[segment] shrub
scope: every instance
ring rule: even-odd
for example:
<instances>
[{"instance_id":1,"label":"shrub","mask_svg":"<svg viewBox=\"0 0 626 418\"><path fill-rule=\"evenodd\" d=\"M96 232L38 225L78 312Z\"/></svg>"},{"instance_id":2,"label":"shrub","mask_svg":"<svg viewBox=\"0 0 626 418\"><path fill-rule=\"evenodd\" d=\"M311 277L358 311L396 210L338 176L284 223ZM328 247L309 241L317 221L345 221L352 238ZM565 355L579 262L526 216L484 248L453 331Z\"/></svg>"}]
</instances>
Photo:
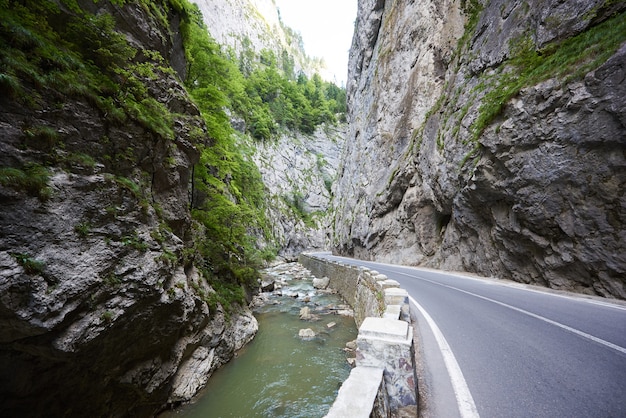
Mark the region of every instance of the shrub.
<instances>
[{"instance_id":1,"label":"shrub","mask_svg":"<svg viewBox=\"0 0 626 418\"><path fill-rule=\"evenodd\" d=\"M131 192L135 197L140 198L141 196L141 190L138 184L132 180L128 178L120 176L116 176L114 179L117 184L123 188Z\"/></svg>"},{"instance_id":2,"label":"shrub","mask_svg":"<svg viewBox=\"0 0 626 418\"><path fill-rule=\"evenodd\" d=\"M27 274L42 274L45 269L45 263L41 261L37 260L26 254L20 253L14 253L10 255L12 255L18 263L24 269Z\"/></svg>"},{"instance_id":3,"label":"shrub","mask_svg":"<svg viewBox=\"0 0 626 418\"><path fill-rule=\"evenodd\" d=\"M108 311L104 311L101 315L101 320L104 322L108 323L112 321L114 317L114 313L112 311L106 310Z\"/></svg>"},{"instance_id":4,"label":"shrub","mask_svg":"<svg viewBox=\"0 0 626 418\"><path fill-rule=\"evenodd\" d=\"M109 273L103 278L103 282L106 286L111 287L115 287L121 284L122 283L122 279L117 275L113 273Z\"/></svg>"},{"instance_id":5,"label":"shrub","mask_svg":"<svg viewBox=\"0 0 626 418\"><path fill-rule=\"evenodd\" d=\"M147 243L140 237L136 233L132 233L134 234L124 236L121 241L124 246L129 246L139 251L146 251L149 247Z\"/></svg>"},{"instance_id":6,"label":"shrub","mask_svg":"<svg viewBox=\"0 0 626 418\"><path fill-rule=\"evenodd\" d=\"M88 236L90 232L91 228L91 224L87 221L84 221L74 226L74 230L79 236L84 237Z\"/></svg>"},{"instance_id":7,"label":"shrub","mask_svg":"<svg viewBox=\"0 0 626 418\"><path fill-rule=\"evenodd\" d=\"M20 82L18 78L10 74L0 73L0 92L5 96L11 97L15 97L19 96L22 92L22 87Z\"/></svg>"},{"instance_id":8,"label":"shrub","mask_svg":"<svg viewBox=\"0 0 626 418\"><path fill-rule=\"evenodd\" d=\"M18 168L8 167L0 168L0 182L3 186L12 188L15 190L25 192L30 195L39 197L42 200L50 199L52 191L48 184L50 173L48 169L38 164L28 164L23 170Z\"/></svg>"}]
</instances>

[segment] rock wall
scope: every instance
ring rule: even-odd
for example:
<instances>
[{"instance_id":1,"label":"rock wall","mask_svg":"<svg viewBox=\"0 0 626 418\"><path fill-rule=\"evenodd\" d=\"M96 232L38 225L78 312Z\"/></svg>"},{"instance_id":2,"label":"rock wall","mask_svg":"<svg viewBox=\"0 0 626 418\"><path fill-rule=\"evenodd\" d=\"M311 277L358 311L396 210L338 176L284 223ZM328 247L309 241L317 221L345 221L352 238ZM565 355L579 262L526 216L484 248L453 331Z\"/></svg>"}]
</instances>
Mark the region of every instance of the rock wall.
<instances>
[{"instance_id":1,"label":"rock wall","mask_svg":"<svg viewBox=\"0 0 626 418\"><path fill-rule=\"evenodd\" d=\"M211 310L203 296L213 292L193 266L183 262L191 238L189 192L192 167L200 158L192 131L206 132L203 120L174 72L164 72L148 83L148 94L175 115L173 139L161 137L136 120L127 120L125 124L114 123L89 99L79 95L62 96L50 88L21 81L26 92L35 95L40 88L43 94L36 104L8 94L0 94L0 275L0 409L8 416L154 416L163 406L190 399L204 384L213 371L232 357L233 353L252 338L258 327L255 319L247 309L227 315L219 305ZM118 7L106 2L78 1L81 8L97 15L108 11L115 19L117 29L137 48L159 51L169 66L184 72L178 28L179 16L170 12L168 29L137 2ZM24 169L32 182L45 166L45 183L40 190L19 181L18 170ZM57 18L70 20L73 12L62 7Z\"/></svg>"},{"instance_id":2,"label":"rock wall","mask_svg":"<svg viewBox=\"0 0 626 418\"><path fill-rule=\"evenodd\" d=\"M443 1L403 2L386 0L361 0L350 57L348 85L349 131L336 190L334 244L337 252L361 258L468 271L530 283L625 299L626 255L626 169L626 82L626 46L624 42L625 2L598 1ZM606 51L601 57L585 51Z\"/></svg>"},{"instance_id":3,"label":"rock wall","mask_svg":"<svg viewBox=\"0 0 626 418\"><path fill-rule=\"evenodd\" d=\"M307 57L299 34L283 25L276 4L271 0L199 0L195 2L203 13L203 18L212 37L221 45L232 48L238 54L252 52L257 54L264 49L274 52L276 57L282 57L284 51L290 54L293 59L295 73L303 71L311 76L313 72L321 70L320 61Z\"/></svg>"},{"instance_id":4,"label":"rock wall","mask_svg":"<svg viewBox=\"0 0 626 418\"><path fill-rule=\"evenodd\" d=\"M268 214L278 249L278 255L287 260L295 260L302 251L330 249L330 237L328 233L332 225L332 198L331 187L337 176L337 171L346 128L344 124L336 127L327 126L319 127L313 136L293 133L283 135L275 140L254 144L254 160L260 170L267 192L269 203Z\"/></svg>"}]
</instances>

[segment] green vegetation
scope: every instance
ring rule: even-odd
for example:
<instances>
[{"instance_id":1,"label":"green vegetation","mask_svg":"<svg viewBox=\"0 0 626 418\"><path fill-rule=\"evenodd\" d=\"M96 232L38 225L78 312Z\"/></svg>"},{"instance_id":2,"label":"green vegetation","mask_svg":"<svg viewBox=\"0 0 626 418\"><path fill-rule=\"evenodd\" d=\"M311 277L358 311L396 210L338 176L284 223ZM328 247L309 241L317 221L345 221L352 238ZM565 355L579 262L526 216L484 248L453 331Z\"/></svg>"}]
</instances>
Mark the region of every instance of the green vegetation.
<instances>
[{"instance_id":1,"label":"green vegetation","mask_svg":"<svg viewBox=\"0 0 626 418\"><path fill-rule=\"evenodd\" d=\"M238 60L234 59L232 54L223 53L220 48L208 35L197 6L185 5L187 20L182 27L188 64L188 75L186 83L198 105L207 113L219 112L223 107L227 107L244 119L248 133L257 140L268 140L282 128L311 134L321 123L337 123L337 114L341 120L345 120L346 104L346 90L323 80L316 74L309 79L305 74L301 73L296 76L293 72L293 59L286 53L282 55L280 62L272 51L263 50L257 58L249 46L249 40L243 42L244 47Z\"/></svg>"},{"instance_id":2,"label":"green vegetation","mask_svg":"<svg viewBox=\"0 0 626 418\"><path fill-rule=\"evenodd\" d=\"M115 19L105 12L96 16L84 11L73 0L62 0L69 12L53 2L4 0L0 0L0 91L33 108L38 108L45 98L52 98L61 103L68 99L84 99L96 106L110 122L120 124L132 119L157 135L173 139L172 118L166 107L151 97L143 80L171 70L162 65L162 59L156 51L137 50L131 46L123 35L115 30ZM31 130L24 133L28 136L42 136L50 140L59 136L48 127L48 131ZM162 9L166 3L162 1L142 1L153 5L152 9Z\"/></svg>"},{"instance_id":3,"label":"green vegetation","mask_svg":"<svg viewBox=\"0 0 626 418\"><path fill-rule=\"evenodd\" d=\"M70 153L62 158L60 161L71 167L75 165L88 168L95 168L96 162L93 157L83 153Z\"/></svg>"},{"instance_id":4,"label":"green vegetation","mask_svg":"<svg viewBox=\"0 0 626 418\"><path fill-rule=\"evenodd\" d=\"M551 78L560 79L565 83L583 76L607 60L626 39L626 13L622 13L606 21L562 42L550 44L538 51L529 35L516 40L511 46L511 58L501 66L501 71L494 77L486 77L485 83L489 86L488 91L481 101L478 118L471 127L472 140L476 142L484 130L502 111L505 104L523 88Z\"/></svg>"},{"instance_id":5,"label":"green vegetation","mask_svg":"<svg viewBox=\"0 0 626 418\"><path fill-rule=\"evenodd\" d=\"M319 213L312 213L308 212L305 203L305 199L301 192L294 190L290 195L286 195L282 196L282 199L294 216L298 219L302 220L305 225L312 228L316 226L315 217Z\"/></svg>"},{"instance_id":6,"label":"green vegetation","mask_svg":"<svg viewBox=\"0 0 626 418\"><path fill-rule=\"evenodd\" d=\"M135 233L128 235L124 236L121 241L124 246L129 246L139 251L145 252L149 248L147 243L140 237Z\"/></svg>"},{"instance_id":7,"label":"green vegetation","mask_svg":"<svg viewBox=\"0 0 626 418\"><path fill-rule=\"evenodd\" d=\"M160 255L155 258L155 261L161 262L162 263L170 268L176 266L178 263L178 258L175 254L170 251L166 249L164 249Z\"/></svg>"},{"instance_id":8,"label":"green vegetation","mask_svg":"<svg viewBox=\"0 0 626 418\"><path fill-rule=\"evenodd\" d=\"M22 169L7 167L0 167L0 182L3 186L13 188L14 190L26 192L30 195L39 197L40 200L44 201L50 198L52 194L52 189L47 185L50 177L50 171L46 168L37 164L30 164Z\"/></svg>"},{"instance_id":9,"label":"green vegetation","mask_svg":"<svg viewBox=\"0 0 626 418\"><path fill-rule=\"evenodd\" d=\"M103 279L104 284L109 287L115 287L121 284L122 282L122 278L114 273L108 273Z\"/></svg>"},{"instance_id":10,"label":"green vegetation","mask_svg":"<svg viewBox=\"0 0 626 418\"><path fill-rule=\"evenodd\" d=\"M215 312L218 304L224 307L226 314L228 314L232 311L234 306L241 304L245 302L245 293L242 287L230 283L217 281L212 283L212 287L214 288L215 292L209 294L204 296L204 300L208 304L211 311Z\"/></svg>"},{"instance_id":11,"label":"green vegetation","mask_svg":"<svg viewBox=\"0 0 626 418\"><path fill-rule=\"evenodd\" d=\"M59 138L59 134L55 129L48 126L35 126L24 129L24 134L27 142L31 147L38 148L50 148L57 144Z\"/></svg>"},{"instance_id":12,"label":"green vegetation","mask_svg":"<svg viewBox=\"0 0 626 418\"><path fill-rule=\"evenodd\" d=\"M74 226L74 230L79 236L84 237L88 236L91 230L91 225L88 221L84 221L79 223Z\"/></svg>"},{"instance_id":13,"label":"green vegetation","mask_svg":"<svg viewBox=\"0 0 626 418\"><path fill-rule=\"evenodd\" d=\"M200 232L192 251L187 251L183 258L195 260L206 279L217 292L204 298L214 309L216 302L228 309L230 305L243 302L245 297L244 288L258 284L257 268L274 255L271 245L259 250L258 241L273 242L265 215L266 199L264 187L258 169L250 157L250 150L244 138L234 133L225 109L245 120L247 134L258 140L268 140L281 130L289 129L311 134L321 123L336 123L336 117L345 118L345 91L315 75L310 79L303 74L295 75L293 71L293 59L284 52L280 62L271 51L261 51L258 57L250 48L243 47L238 60L233 58L232 51L225 53L209 36L197 6L184 3L183 21L181 25L188 65L186 86L200 109L206 122L210 143L203 148L200 162L194 169L192 215ZM244 46L251 43L244 39Z\"/></svg>"},{"instance_id":14,"label":"green vegetation","mask_svg":"<svg viewBox=\"0 0 626 418\"><path fill-rule=\"evenodd\" d=\"M117 176L113 178L117 184L121 187L131 192L135 197L140 198L141 196L141 189L139 185L131 179L121 176Z\"/></svg>"},{"instance_id":15,"label":"green vegetation","mask_svg":"<svg viewBox=\"0 0 626 418\"><path fill-rule=\"evenodd\" d=\"M104 322L108 323L112 321L114 317L114 313L108 309L101 314L101 320Z\"/></svg>"},{"instance_id":16,"label":"green vegetation","mask_svg":"<svg viewBox=\"0 0 626 418\"><path fill-rule=\"evenodd\" d=\"M183 252L184 262L194 262L216 292L209 295L201 295L213 311L220 303L226 310L245 301L244 287L256 286L258 277L257 268L262 264L261 254L257 249L257 240L262 237L266 240L270 240L265 213L264 187L258 169L247 154L249 150L245 145L245 139L236 136L225 109L233 109L234 98L245 94L242 75L235 63L222 54L217 44L209 37L197 7L186 4L181 25L188 65L188 76L185 84L201 111L206 123L209 142L202 149L200 160L193 172L192 215L194 222L194 245Z\"/></svg>"},{"instance_id":17,"label":"green vegetation","mask_svg":"<svg viewBox=\"0 0 626 418\"><path fill-rule=\"evenodd\" d=\"M39 260L33 258L27 254L17 253L12 253L12 255L19 265L23 267L27 274L42 274L45 269L45 263Z\"/></svg>"},{"instance_id":18,"label":"green vegetation","mask_svg":"<svg viewBox=\"0 0 626 418\"><path fill-rule=\"evenodd\" d=\"M179 13L187 66L185 86L200 110L207 129L192 128L193 145L200 149L201 157L193 172L191 211L193 219L192 245L182 251L180 262L196 264L205 280L218 292L204 298L210 305L219 303L227 309L245 300L245 288L257 284L257 268L275 253L265 214L266 196L260 173L251 159L247 136L235 132L230 124L230 116L243 118L248 136L264 141L285 130L295 130L310 134L321 124L345 120L346 99L345 90L314 75L294 74L294 60L285 50L279 58L271 52L244 50L240 57L234 57L232 51L223 51L208 34L198 8L186 0L108 0L119 7L137 5L153 17L155 23L167 29L173 13ZM97 15L82 9L76 0L43 1L35 0L0 0L0 94L34 111L47 107L62 109L67 102L82 102L98 110L107 127L120 128L132 123L141 126L159 140L174 140L174 121L183 117L172 113L151 92L150 86L155 80L176 75L159 52L132 46L123 34L117 31L115 18L101 9ZM63 130L41 124L23 127L24 148L40 150L41 164L0 168L0 184L46 200L53 190L48 186L51 171L43 165L57 164L69 169L76 166L95 168L97 160L105 165L106 179L132 195L147 215L151 206L158 217L163 215L149 195L148 180L117 171L115 167L133 165L138 156L138 148L132 144L118 147L103 133L101 144L107 147L103 155L89 155L89 149L65 150ZM165 249L161 224L152 237L163 247L158 261L170 266L179 263L179 257ZM134 233L119 238L124 245L143 252L149 245ZM75 226L76 235L89 236L92 226L86 220ZM104 210L114 217L118 208L112 204ZM105 283L115 284L118 280L114 275L104 279ZM23 265L37 264L22 256ZM164 163L173 165L175 161L170 157Z\"/></svg>"}]
</instances>

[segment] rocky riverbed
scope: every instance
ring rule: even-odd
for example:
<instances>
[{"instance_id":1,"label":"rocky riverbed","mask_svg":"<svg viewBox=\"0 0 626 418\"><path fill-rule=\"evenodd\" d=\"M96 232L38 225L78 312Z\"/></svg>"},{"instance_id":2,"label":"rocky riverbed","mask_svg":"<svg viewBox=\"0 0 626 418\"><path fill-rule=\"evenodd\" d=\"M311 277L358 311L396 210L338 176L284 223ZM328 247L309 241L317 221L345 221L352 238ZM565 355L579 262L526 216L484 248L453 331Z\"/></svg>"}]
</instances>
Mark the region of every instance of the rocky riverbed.
<instances>
[{"instance_id":1,"label":"rocky riverbed","mask_svg":"<svg viewBox=\"0 0 626 418\"><path fill-rule=\"evenodd\" d=\"M205 389L194 403L167 415L188 417L219 416L323 417L333 403L338 389L350 372L349 359L352 355L345 345L356 338L357 330L352 317L352 311L333 290L313 286L323 287L324 281L316 280L301 264L289 263L274 266L264 271L263 292L255 298L251 307L259 324L259 330L253 341L239 351L235 359L214 373Z\"/></svg>"}]
</instances>

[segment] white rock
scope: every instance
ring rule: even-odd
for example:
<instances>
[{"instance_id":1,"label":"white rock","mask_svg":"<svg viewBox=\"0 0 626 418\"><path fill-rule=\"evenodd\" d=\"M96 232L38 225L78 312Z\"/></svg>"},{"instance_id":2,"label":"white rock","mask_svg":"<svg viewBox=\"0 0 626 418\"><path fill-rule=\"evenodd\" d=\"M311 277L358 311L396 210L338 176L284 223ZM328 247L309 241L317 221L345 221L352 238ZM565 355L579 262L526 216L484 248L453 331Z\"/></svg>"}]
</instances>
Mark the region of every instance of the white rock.
<instances>
[{"instance_id":1,"label":"white rock","mask_svg":"<svg viewBox=\"0 0 626 418\"><path fill-rule=\"evenodd\" d=\"M328 287L330 280L328 277L324 277L320 279L318 278L314 278L313 281L313 287L317 289L325 289Z\"/></svg>"},{"instance_id":2,"label":"white rock","mask_svg":"<svg viewBox=\"0 0 626 418\"><path fill-rule=\"evenodd\" d=\"M312 317L312 315L309 307L304 307L300 309L299 318L302 320L310 320Z\"/></svg>"},{"instance_id":3,"label":"white rock","mask_svg":"<svg viewBox=\"0 0 626 418\"><path fill-rule=\"evenodd\" d=\"M308 328L306 329L300 329L299 332L299 337L306 340L307 339L311 339L315 337L316 335L314 331L312 329Z\"/></svg>"}]
</instances>

